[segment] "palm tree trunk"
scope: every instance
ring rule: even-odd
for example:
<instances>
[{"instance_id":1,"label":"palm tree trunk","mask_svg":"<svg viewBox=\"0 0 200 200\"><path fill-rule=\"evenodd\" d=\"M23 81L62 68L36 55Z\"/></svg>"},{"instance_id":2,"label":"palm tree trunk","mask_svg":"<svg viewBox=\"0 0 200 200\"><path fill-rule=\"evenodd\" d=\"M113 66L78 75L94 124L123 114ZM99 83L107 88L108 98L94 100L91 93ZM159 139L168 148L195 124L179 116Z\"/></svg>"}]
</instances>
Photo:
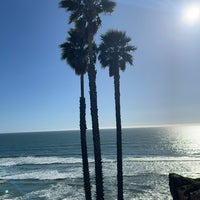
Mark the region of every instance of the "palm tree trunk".
<instances>
[{"instance_id":1,"label":"palm tree trunk","mask_svg":"<svg viewBox=\"0 0 200 200\"><path fill-rule=\"evenodd\" d=\"M118 200L123 200L123 176L122 151L122 138L121 123L120 98L120 81L119 68L116 68L117 71L115 75L114 76L114 80L115 96L115 100L116 118L116 124L117 142L117 175L118 193Z\"/></svg>"},{"instance_id":2,"label":"palm tree trunk","mask_svg":"<svg viewBox=\"0 0 200 200\"><path fill-rule=\"evenodd\" d=\"M96 199L99 200L104 200L103 182L102 163L101 153L100 138L99 130L98 115L97 100L96 81L96 72L92 57L93 53L92 46L92 37L90 33L89 32L90 35L88 40L89 48L89 54L90 62L88 72L89 83L90 95L91 113L92 123L93 137L94 151L95 167L96 187Z\"/></svg>"},{"instance_id":3,"label":"palm tree trunk","mask_svg":"<svg viewBox=\"0 0 200 200\"><path fill-rule=\"evenodd\" d=\"M80 131L81 143L82 157L83 171L84 181L85 199L87 200L91 200L91 193L90 176L89 171L88 156L87 149L86 132L86 128L87 130L86 123L86 107L84 93L84 75L81 75L80 79L81 85L81 89L80 106Z\"/></svg>"}]
</instances>

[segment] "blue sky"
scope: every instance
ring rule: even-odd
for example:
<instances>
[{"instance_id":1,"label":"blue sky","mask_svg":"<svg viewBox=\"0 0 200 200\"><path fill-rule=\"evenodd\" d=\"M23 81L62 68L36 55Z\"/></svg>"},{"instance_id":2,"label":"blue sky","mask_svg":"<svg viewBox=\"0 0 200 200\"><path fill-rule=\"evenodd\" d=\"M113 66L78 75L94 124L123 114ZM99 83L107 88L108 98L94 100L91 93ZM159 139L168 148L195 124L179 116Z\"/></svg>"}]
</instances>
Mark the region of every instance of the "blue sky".
<instances>
[{"instance_id":1,"label":"blue sky","mask_svg":"<svg viewBox=\"0 0 200 200\"><path fill-rule=\"evenodd\" d=\"M186 1L172 0L125 0L116 0L117 6L113 15L102 16L102 26L95 38L98 45L100 41L100 34L104 33L109 29L116 29L124 31L132 38L132 42L138 49L134 54L134 66L127 66L127 70L121 74L121 110L123 127L129 127L137 125L152 125L184 123L199 123L200 115L200 94L199 90L200 58L200 21L192 25L185 23L181 17L183 8L187 6ZM7 132L74 129L79 129L79 102L80 90L79 79L65 62L60 59L61 53L58 45L65 41L69 29L68 20L68 14L62 9L58 7L59 0L46 0L40 1L24 0L12 1L2 0L0 10L0 22L1 26L0 37L1 50L0 63L0 132ZM108 69L103 69L97 62L97 83L99 118L100 128L115 126L115 115L113 79L108 77ZM87 120L88 128L91 127L88 79L86 75L85 80L85 92L87 100Z\"/></svg>"}]
</instances>

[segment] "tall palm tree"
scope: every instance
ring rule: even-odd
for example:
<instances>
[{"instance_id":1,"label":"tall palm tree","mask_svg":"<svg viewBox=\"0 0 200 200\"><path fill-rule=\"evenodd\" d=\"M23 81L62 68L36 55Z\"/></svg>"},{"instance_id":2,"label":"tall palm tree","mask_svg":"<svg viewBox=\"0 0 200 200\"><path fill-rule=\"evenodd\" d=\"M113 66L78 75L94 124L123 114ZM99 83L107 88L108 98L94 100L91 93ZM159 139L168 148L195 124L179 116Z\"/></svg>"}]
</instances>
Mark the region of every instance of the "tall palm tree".
<instances>
[{"instance_id":1,"label":"tall palm tree","mask_svg":"<svg viewBox=\"0 0 200 200\"><path fill-rule=\"evenodd\" d=\"M101 153L100 138L99 132L98 113L97 102L96 79L96 71L94 63L92 42L94 42L94 35L97 33L98 29L101 25L101 21L100 14L105 13L112 13L116 3L111 0L61 0L60 7L64 8L70 12L69 23L75 23L76 28L78 29L87 40L88 44L89 65L88 72L89 83L90 95L91 112L92 124L93 135L94 151L95 167L96 183L96 199L100 200L104 200L103 182L102 163Z\"/></svg>"},{"instance_id":2,"label":"tall palm tree","mask_svg":"<svg viewBox=\"0 0 200 200\"><path fill-rule=\"evenodd\" d=\"M90 177L89 172L88 155L87 151L86 130L86 107L84 93L84 74L87 72L88 68L88 54L87 52L88 46L85 44L84 39L78 31L72 28L69 32L69 36L66 42L60 45L60 46L62 50L62 56L61 58L67 61L67 63L71 66L74 71L75 69L75 73L80 76L81 91L80 102L80 128L81 146L82 154L83 170L84 182L85 196L86 200L91 200L91 192Z\"/></svg>"},{"instance_id":3,"label":"tall palm tree","mask_svg":"<svg viewBox=\"0 0 200 200\"><path fill-rule=\"evenodd\" d=\"M101 36L102 42L99 47L99 54L98 58L103 68L108 67L109 67L109 73L110 77L114 77L115 102L116 118L116 123L117 145L117 172L118 194L118 198L119 200L123 200L123 174L122 153L122 137L121 124L120 101L120 77L119 72L120 68L123 72L126 68L126 62L133 66L133 58L131 54L131 52L136 50L136 46L129 45L131 38L126 36L126 33L124 32L119 31L115 30L111 30Z\"/></svg>"}]
</instances>

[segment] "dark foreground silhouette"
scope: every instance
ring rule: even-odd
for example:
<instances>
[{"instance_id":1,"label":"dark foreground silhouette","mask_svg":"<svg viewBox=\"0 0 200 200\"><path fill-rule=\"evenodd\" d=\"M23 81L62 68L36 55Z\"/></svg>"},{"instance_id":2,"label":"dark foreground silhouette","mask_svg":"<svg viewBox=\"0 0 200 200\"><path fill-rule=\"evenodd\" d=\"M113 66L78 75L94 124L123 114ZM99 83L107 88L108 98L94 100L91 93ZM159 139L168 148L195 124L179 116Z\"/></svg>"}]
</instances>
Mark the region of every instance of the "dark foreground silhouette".
<instances>
[{"instance_id":1,"label":"dark foreground silhouette","mask_svg":"<svg viewBox=\"0 0 200 200\"><path fill-rule=\"evenodd\" d=\"M170 191L172 195L173 199L174 200L200 200L200 178L196 179L189 178L181 176L177 174L171 173L173 174L169 174L169 181Z\"/></svg>"}]
</instances>

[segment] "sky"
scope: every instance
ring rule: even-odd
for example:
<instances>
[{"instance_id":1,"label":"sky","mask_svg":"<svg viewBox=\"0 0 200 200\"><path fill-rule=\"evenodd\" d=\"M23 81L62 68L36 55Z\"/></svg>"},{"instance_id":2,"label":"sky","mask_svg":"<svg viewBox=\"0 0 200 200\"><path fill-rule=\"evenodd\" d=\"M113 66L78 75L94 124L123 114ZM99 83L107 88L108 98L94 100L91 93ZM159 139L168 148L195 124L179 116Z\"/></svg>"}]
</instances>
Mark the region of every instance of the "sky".
<instances>
[{"instance_id":1,"label":"sky","mask_svg":"<svg viewBox=\"0 0 200 200\"><path fill-rule=\"evenodd\" d=\"M111 29L126 31L127 35L131 37L131 44L138 48L134 55L134 66L127 65L125 72L120 73L121 93L121 107L122 127L128 127L150 125L193 123L199 123L200 117L200 94L199 90L200 80L199 76L200 72L200 18L195 21L186 19L185 9L189 8L191 4L197 3L197 1L171 0L116 0L117 5L112 15L102 15L102 25L98 33L95 37L96 43L100 44L100 35ZM61 51L59 47L66 40L68 31L71 26L67 24L69 15L65 10L58 7L59 0L34 0L21 0L13 1L1 0L0 13L0 44L1 48L0 59L0 133L11 132L63 130L79 129L79 108L80 86L79 78L61 57ZM115 127L114 79L109 77L108 69L102 69L98 61L96 65L97 73L97 83L99 123L101 128ZM91 128L90 106L89 97L88 78L86 74L85 79L85 91L87 107L87 127Z\"/></svg>"}]
</instances>

